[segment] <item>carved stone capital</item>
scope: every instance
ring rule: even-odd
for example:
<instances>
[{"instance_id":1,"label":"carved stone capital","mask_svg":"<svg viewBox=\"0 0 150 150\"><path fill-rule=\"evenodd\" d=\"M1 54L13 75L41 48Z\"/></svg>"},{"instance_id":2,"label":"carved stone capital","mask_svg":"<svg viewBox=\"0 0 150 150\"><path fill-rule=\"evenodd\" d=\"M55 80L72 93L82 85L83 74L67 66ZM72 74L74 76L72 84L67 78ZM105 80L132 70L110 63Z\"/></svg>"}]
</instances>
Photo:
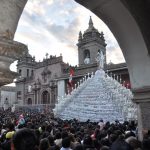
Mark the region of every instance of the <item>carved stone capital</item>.
<instances>
[{"instance_id":1,"label":"carved stone capital","mask_svg":"<svg viewBox=\"0 0 150 150\"><path fill-rule=\"evenodd\" d=\"M0 56L3 56L15 59L21 58L20 57L25 54L26 51L27 53L27 46L21 43L11 40L3 38L0 38Z\"/></svg>"},{"instance_id":2,"label":"carved stone capital","mask_svg":"<svg viewBox=\"0 0 150 150\"><path fill-rule=\"evenodd\" d=\"M150 102L150 86L145 86L147 87L144 87L136 89L132 89L133 95L134 95L133 102L137 103Z\"/></svg>"},{"instance_id":3,"label":"carved stone capital","mask_svg":"<svg viewBox=\"0 0 150 150\"><path fill-rule=\"evenodd\" d=\"M23 56L27 51L28 50L26 45L23 44L15 41L0 37L0 86L7 84L12 83L14 78L16 77L17 73L10 71L10 68L9 70L11 63L12 63L16 60Z\"/></svg>"},{"instance_id":4,"label":"carved stone capital","mask_svg":"<svg viewBox=\"0 0 150 150\"><path fill-rule=\"evenodd\" d=\"M18 75L16 72L8 71L0 70L0 88L2 86L13 82L14 78L16 78L17 74Z\"/></svg>"}]
</instances>

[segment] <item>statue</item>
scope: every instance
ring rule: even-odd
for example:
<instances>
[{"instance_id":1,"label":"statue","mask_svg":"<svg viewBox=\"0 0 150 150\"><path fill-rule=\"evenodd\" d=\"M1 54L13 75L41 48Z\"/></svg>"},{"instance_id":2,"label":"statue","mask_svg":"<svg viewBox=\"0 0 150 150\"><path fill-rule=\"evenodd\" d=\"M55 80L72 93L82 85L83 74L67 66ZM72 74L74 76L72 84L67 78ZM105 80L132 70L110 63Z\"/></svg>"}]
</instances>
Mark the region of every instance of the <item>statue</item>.
<instances>
[{"instance_id":1,"label":"statue","mask_svg":"<svg viewBox=\"0 0 150 150\"><path fill-rule=\"evenodd\" d=\"M32 92L32 86L30 85L28 85L28 92Z\"/></svg>"},{"instance_id":2,"label":"statue","mask_svg":"<svg viewBox=\"0 0 150 150\"><path fill-rule=\"evenodd\" d=\"M85 59L84 60L84 64L90 64L90 59L88 54L87 54Z\"/></svg>"},{"instance_id":3,"label":"statue","mask_svg":"<svg viewBox=\"0 0 150 150\"><path fill-rule=\"evenodd\" d=\"M103 69L104 68L104 64L105 56L102 51L98 52L97 55L96 60L98 64L98 69Z\"/></svg>"},{"instance_id":4,"label":"statue","mask_svg":"<svg viewBox=\"0 0 150 150\"><path fill-rule=\"evenodd\" d=\"M9 107L9 102L7 97L4 102L4 110L7 110Z\"/></svg>"}]
</instances>

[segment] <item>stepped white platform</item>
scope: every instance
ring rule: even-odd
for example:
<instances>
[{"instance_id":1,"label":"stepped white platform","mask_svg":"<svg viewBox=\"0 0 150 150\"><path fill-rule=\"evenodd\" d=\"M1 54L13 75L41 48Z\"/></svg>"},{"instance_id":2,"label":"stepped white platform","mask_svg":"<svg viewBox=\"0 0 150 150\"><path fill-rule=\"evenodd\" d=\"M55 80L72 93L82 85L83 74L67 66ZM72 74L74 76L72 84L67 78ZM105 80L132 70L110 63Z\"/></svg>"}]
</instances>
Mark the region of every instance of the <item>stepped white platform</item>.
<instances>
[{"instance_id":1,"label":"stepped white platform","mask_svg":"<svg viewBox=\"0 0 150 150\"><path fill-rule=\"evenodd\" d=\"M55 116L60 118L63 119L71 119L75 118L80 120L81 121L86 121L90 118L90 121L96 122L103 118L104 121L108 121L112 122L116 120L122 121L130 119L135 119L136 117L136 106L132 103L131 98L132 100L132 94L130 90L124 87L117 81L105 74L104 70L101 69L96 71L95 75L91 75L93 76L86 78L88 79L83 79L82 83L78 83L78 87L73 90L71 94L72 95L67 95L67 96L58 100L58 102L55 107L54 112Z\"/></svg>"}]
</instances>

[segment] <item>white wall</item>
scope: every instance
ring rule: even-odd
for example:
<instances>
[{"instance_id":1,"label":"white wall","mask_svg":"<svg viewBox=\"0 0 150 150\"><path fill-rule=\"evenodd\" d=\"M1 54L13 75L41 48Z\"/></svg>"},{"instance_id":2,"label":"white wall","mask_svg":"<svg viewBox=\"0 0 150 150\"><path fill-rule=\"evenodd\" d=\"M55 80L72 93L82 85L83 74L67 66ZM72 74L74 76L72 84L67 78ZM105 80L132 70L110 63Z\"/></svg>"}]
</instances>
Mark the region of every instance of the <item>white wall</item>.
<instances>
[{"instance_id":1,"label":"white wall","mask_svg":"<svg viewBox=\"0 0 150 150\"><path fill-rule=\"evenodd\" d=\"M5 99L7 98L9 103L9 106L11 106L15 103L16 99L16 92L14 91L3 91L2 89L1 94L1 100L0 105L3 106L4 104Z\"/></svg>"},{"instance_id":2,"label":"white wall","mask_svg":"<svg viewBox=\"0 0 150 150\"><path fill-rule=\"evenodd\" d=\"M58 86L58 97L66 96L65 95L65 81L64 80L60 80L57 82Z\"/></svg>"}]
</instances>

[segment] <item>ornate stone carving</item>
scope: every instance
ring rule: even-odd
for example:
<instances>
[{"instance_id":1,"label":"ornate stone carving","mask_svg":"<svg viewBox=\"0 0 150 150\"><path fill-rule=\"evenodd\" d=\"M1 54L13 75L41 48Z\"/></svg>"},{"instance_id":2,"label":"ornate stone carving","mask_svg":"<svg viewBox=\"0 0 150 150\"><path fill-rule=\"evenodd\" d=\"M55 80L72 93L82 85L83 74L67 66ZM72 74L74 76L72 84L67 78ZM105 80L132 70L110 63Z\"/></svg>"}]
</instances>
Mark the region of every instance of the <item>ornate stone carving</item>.
<instances>
[{"instance_id":1,"label":"ornate stone carving","mask_svg":"<svg viewBox=\"0 0 150 150\"><path fill-rule=\"evenodd\" d=\"M18 59L19 58L23 55L24 55L27 50L27 46L21 43L15 41L9 40L2 38L0 38L0 56L4 56L9 57L14 59Z\"/></svg>"},{"instance_id":2,"label":"ornate stone carving","mask_svg":"<svg viewBox=\"0 0 150 150\"><path fill-rule=\"evenodd\" d=\"M14 62L15 60L20 58L20 57L24 55L27 50L27 46L18 42L14 41L4 38L0 37L0 65L1 63L0 68L0 86L7 84L12 83L14 78L16 77L17 73L10 71L9 66L10 68L10 64Z\"/></svg>"},{"instance_id":3,"label":"ornate stone carving","mask_svg":"<svg viewBox=\"0 0 150 150\"><path fill-rule=\"evenodd\" d=\"M0 32L0 37L7 39L12 39L13 38L13 34L11 33L9 29L8 28L5 32L1 33Z\"/></svg>"},{"instance_id":4,"label":"ornate stone carving","mask_svg":"<svg viewBox=\"0 0 150 150\"><path fill-rule=\"evenodd\" d=\"M14 78L18 75L17 74L16 72L9 71L5 71L0 69L0 87L6 84L12 83Z\"/></svg>"}]
</instances>

